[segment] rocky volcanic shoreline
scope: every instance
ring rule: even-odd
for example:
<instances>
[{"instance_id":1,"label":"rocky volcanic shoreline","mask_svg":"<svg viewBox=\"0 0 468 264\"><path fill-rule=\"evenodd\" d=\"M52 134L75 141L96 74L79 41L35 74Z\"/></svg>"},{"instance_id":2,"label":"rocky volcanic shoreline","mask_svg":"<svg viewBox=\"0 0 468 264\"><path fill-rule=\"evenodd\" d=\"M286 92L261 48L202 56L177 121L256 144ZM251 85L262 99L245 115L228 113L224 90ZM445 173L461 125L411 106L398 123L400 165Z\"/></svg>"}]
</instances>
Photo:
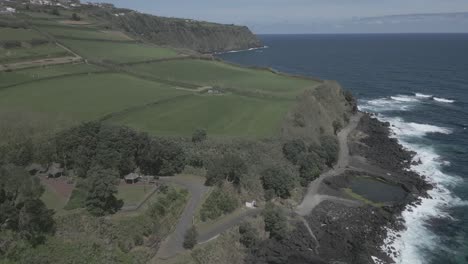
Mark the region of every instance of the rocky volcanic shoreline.
<instances>
[{"instance_id":1,"label":"rocky volcanic shoreline","mask_svg":"<svg viewBox=\"0 0 468 264\"><path fill-rule=\"evenodd\" d=\"M268 240L247 258L247 263L360 263L393 263L391 256L395 254L395 249L390 248L383 252L382 246L387 236L387 229L398 231L405 228L401 214L409 204L417 205L420 201L420 197L427 197L427 191L432 188L421 176L409 170L415 154L405 150L395 139L391 137L390 124L381 122L366 113L361 119L355 131L349 135L348 140L351 158L349 166L344 173L324 180L319 193L339 198L322 201L305 219L316 239L312 239L304 223L300 221L295 222L295 230L286 238L281 241ZM396 201L378 206L374 206L362 201L356 204L340 202L340 200L351 199L343 190L350 186L350 179L359 175L367 177L396 186L400 186L405 197Z\"/></svg>"},{"instance_id":2,"label":"rocky volcanic shoreline","mask_svg":"<svg viewBox=\"0 0 468 264\"><path fill-rule=\"evenodd\" d=\"M406 150L398 143L396 139L391 137L390 124L381 122L366 113L361 120L356 130L349 137L350 154L352 157L349 168L345 173L336 177L325 183L332 193L345 188L348 183L349 178L358 175L375 178L375 179L400 186L406 193L405 197L391 203L385 203L381 208L365 204L361 206L352 207L334 202L326 201L319 205L307 219L309 224L315 233L320 245L319 254L320 258L329 263L378 263L378 259L384 263L392 263L391 255L396 255L395 249L390 248L384 253L381 248L387 236L387 229L398 231L405 228L404 222L401 218L401 214L408 205L416 205L420 203L420 197L427 197L427 191L433 187L426 182L424 178L410 170L413 158L415 154Z\"/></svg>"}]
</instances>

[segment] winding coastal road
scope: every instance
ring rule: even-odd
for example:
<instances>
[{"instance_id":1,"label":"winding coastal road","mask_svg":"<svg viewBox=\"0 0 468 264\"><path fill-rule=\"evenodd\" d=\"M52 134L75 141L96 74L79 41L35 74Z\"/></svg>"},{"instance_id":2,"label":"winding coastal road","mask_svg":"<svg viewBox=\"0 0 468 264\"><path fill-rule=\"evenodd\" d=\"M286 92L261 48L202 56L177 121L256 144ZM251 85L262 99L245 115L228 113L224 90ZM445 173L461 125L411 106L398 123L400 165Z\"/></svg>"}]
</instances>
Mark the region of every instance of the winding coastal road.
<instances>
[{"instance_id":1,"label":"winding coastal road","mask_svg":"<svg viewBox=\"0 0 468 264\"><path fill-rule=\"evenodd\" d=\"M306 216L310 214L315 207L323 201L329 200L352 205L358 204L358 202L333 196L323 195L319 193L319 187L325 179L341 174L345 171L349 163L350 157L348 143L348 136L357 126L363 114L361 113L357 113L351 117L348 125L338 133L339 149L339 154L337 163L332 169L320 175L319 178L310 183L306 194L301 204L297 206L296 213L301 216Z\"/></svg>"}]
</instances>

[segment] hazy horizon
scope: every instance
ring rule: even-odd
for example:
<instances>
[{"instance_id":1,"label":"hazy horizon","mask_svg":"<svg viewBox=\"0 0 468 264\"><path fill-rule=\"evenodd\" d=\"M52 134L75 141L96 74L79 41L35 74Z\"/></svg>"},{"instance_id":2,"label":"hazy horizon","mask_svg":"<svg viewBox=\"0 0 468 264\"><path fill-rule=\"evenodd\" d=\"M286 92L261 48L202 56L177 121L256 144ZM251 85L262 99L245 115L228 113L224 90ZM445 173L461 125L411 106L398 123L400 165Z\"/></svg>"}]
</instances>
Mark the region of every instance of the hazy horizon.
<instances>
[{"instance_id":1,"label":"hazy horizon","mask_svg":"<svg viewBox=\"0 0 468 264\"><path fill-rule=\"evenodd\" d=\"M468 1L456 0L449 1L437 0L395 0L390 3L378 2L371 0L358 0L353 2L342 0L291 0L287 2L282 0L258 0L254 2L245 0L231 1L217 0L201 0L196 2L187 0L179 0L152 2L141 0L96 0L92 2L109 2L119 7L132 9L145 13L162 16L187 18L229 24L247 25L256 34L271 34L288 33L292 34L323 33L463 33L468 32Z\"/></svg>"}]
</instances>

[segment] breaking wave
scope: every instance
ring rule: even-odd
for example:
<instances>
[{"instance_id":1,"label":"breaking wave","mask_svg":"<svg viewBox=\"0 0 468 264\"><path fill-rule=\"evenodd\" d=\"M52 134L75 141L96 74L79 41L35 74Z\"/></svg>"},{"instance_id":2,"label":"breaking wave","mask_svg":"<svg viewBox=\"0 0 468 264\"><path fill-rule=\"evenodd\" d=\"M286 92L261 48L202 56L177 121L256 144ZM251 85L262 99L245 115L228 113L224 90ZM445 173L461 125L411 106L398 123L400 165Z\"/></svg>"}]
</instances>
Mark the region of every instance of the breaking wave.
<instances>
[{"instance_id":1,"label":"breaking wave","mask_svg":"<svg viewBox=\"0 0 468 264\"><path fill-rule=\"evenodd\" d=\"M453 103L456 101L454 100L444 98L434 97L433 96L433 100L438 102L445 103Z\"/></svg>"},{"instance_id":2,"label":"breaking wave","mask_svg":"<svg viewBox=\"0 0 468 264\"><path fill-rule=\"evenodd\" d=\"M434 98L430 95L416 94L412 96L395 96L365 101L359 108L365 111L370 110L378 115L374 116L381 121L390 123L390 127L392 134L404 148L416 153L413 159L415 165L412 165L411 170L425 177L428 182L435 187L428 192L430 198L422 198L419 206L408 205L401 215L405 225L404 231L387 230L387 237L382 248L397 264L423 264L427 262L421 250L435 250L440 248L437 235L430 230L426 224L430 219L451 217L444 211L448 207L468 204L450 193L450 187L458 184L461 180L460 178L443 172L443 167L449 166L450 162L443 160L433 147L417 142L429 134L434 133L449 135L453 132L450 128L404 121L401 117L393 117L385 116L385 111L392 110L407 110L423 102L416 98Z\"/></svg>"}]
</instances>

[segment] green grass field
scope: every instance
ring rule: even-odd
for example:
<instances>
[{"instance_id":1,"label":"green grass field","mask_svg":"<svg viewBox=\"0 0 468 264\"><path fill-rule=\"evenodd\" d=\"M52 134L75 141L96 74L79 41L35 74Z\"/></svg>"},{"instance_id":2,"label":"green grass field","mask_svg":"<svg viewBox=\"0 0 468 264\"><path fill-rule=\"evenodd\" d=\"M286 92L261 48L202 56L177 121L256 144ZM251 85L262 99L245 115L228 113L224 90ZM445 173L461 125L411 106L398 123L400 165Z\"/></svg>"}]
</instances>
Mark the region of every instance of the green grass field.
<instances>
[{"instance_id":1,"label":"green grass field","mask_svg":"<svg viewBox=\"0 0 468 264\"><path fill-rule=\"evenodd\" d=\"M212 85L227 88L235 89L241 92L262 93L267 93L289 98L293 98L306 89L314 87L317 83L313 81L309 80L278 75L266 70L258 70L238 67L220 62L203 60L177 60L175 61L169 61L144 64L139 64L131 66L132 70L147 75L170 80L174 80L201 85Z\"/></svg>"},{"instance_id":2,"label":"green grass field","mask_svg":"<svg viewBox=\"0 0 468 264\"><path fill-rule=\"evenodd\" d=\"M118 63L134 62L179 56L177 52L170 49L157 47L157 46L133 43L126 43L108 42L85 40L73 40L65 39L60 41L65 45L85 58L93 60L106 60Z\"/></svg>"},{"instance_id":3,"label":"green grass field","mask_svg":"<svg viewBox=\"0 0 468 264\"><path fill-rule=\"evenodd\" d=\"M90 73L99 72L105 70L105 69L98 66L81 63L79 64L74 64L58 65L35 68L26 69L9 72L0 72L0 88L11 85L44 78L60 76L68 74L83 73Z\"/></svg>"},{"instance_id":4,"label":"green grass field","mask_svg":"<svg viewBox=\"0 0 468 264\"><path fill-rule=\"evenodd\" d=\"M175 100L170 102L152 106L111 119L110 122L126 125L138 129L149 132L156 135L190 135L196 128L206 128L209 135L236 136L261 137L273 136L279 133L280 129L280 124L292 103L291 101L285 100L270 100L251 98L229 94L216 96L200 95L195 95Z\"/></svg>"},{"instance_id":5,"label":"green grass field","mask_svg":"<svg viewBox=\"0 0 468 264\"><path fill-rule=\"evenodd\" d=\"M20 61L24 61L37 59L48 58L60 57L70 55L67 51L58 46L54 44L48 44L29 48L0 49L0 63L10 63Z\"/></svg>"},{"instance_id":6,"label":"green grass field","mask_svg":"<svg viewBox=\"0 0 468 264\"><path fill-rule=\"evenodd\" d=\"M23 41L28 41L34 39L45 39L45 37L43 36L38 32L34 30L30 29L24 29L20 28L16 29L10 28L1 28L0 26L0 41L10 40Z\"/></svg>"},{"instance_id":7,"label":"green grass field","mask_svg":"<svg viewBox=\"0 0 468 264\"><path fill-rule=\"evenodd\" d=\"M13 110L20 112L34 112L47 114L52 118L68 119L78 121L94 120L111 113L121 111L125 109L181 95L188 93L187 92L174 89L165 85L136 78L122 74L91 74L93 75L74 76L41 81L21 85L11 88L0 90L0 110L4 109Z\"/></svg>"},{"instance_id":8,"label":"green grass field","mask_svg":"<svg viewBox=\"0 0 468 264\"><path fill-rule=\"evenodd\" d=\"M41 30L46 32L54 36L56 36L60 39L61 36L78 38L94 40L102 40L123 41L127 41L131 40L123 34L113 34L112 32L100 30L92 28L79 27L75 26L67 26L40 26Z\"/></svg>"},{"instance_id":9,"label":"green grass field","mask_svg":"<svg viewBox=\"0 0 468 264\"><path fill-rule=\"evenodd\" d=\"M135 206L142 202L144 198L154 190L155 186L153 185L136 185L129 184L127 185L119 185L118 188L118 192L117 197L118 199L122 199L124 202L124 206Z\"/></svg>"},{"instance_id":10,"label":"green grass field","mask_svg":"<svg viewBox=\"0 0 468 264\"><path fill-rule=\"evenodd\" d=\"M47 208L52 209L53 209L58 212L58 211L62 211L67 201L54 190L48 186L43 184L45 190L42 196L41 195L41 200L46 204Z\"/></svg>"}]
</instances>

